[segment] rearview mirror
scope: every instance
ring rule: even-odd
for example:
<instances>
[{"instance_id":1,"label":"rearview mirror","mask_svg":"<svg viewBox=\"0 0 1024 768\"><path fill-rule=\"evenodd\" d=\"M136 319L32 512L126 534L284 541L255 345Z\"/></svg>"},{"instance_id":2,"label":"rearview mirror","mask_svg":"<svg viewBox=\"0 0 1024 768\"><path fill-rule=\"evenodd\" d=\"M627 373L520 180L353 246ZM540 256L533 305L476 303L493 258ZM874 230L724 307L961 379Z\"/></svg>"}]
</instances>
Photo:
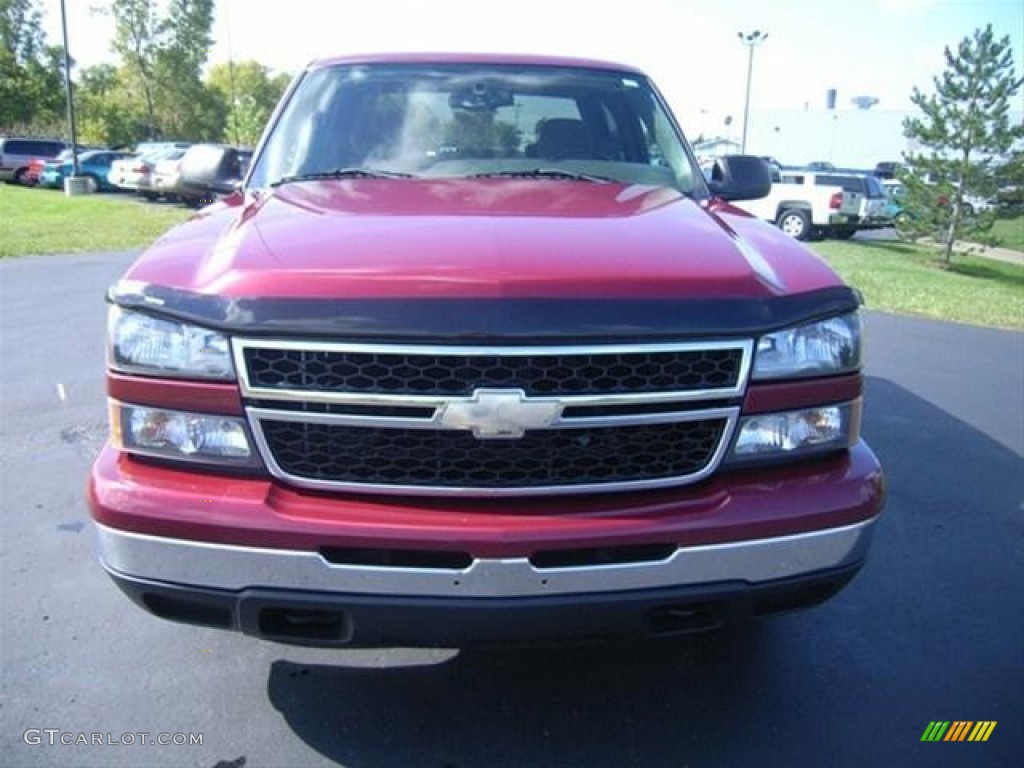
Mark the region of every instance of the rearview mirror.
<instances>
[{"instance_id":1,"label":"rearview mirror","mask_svg":"<svg viewBox=\"0 0 1024 768\"><path fill-rule=\"evenodd\" d=\"M772 185L771 170L768 164L759 157L748 155L727 155L717 159L711 173L709 187L714 195L724 200L731 201L748 200L762 198L769 194Z\"/></svg>"},{"instance_id":2,"label":"rearview mirror","mask_svg":"<svg viewBox=\"0 0 1024 768\"><path fill-rule=\"evenodd\" d=\"M461 88L452 92L449 97L449 105L451 109L473 112L493 112L502 107L511 107L516 102L512 93L508 88L495 86L482 82L478 82L469 87Z\"/></svg>"}]
</instances>

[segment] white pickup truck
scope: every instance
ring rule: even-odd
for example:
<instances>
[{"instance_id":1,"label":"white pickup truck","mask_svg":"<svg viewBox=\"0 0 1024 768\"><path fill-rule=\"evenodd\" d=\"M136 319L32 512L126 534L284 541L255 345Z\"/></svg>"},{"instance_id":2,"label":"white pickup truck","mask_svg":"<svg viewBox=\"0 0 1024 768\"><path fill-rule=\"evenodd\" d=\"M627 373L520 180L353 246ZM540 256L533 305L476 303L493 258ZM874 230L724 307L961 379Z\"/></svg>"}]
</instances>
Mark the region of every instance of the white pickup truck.
<instances>
[{"instance_id":1,"label":"white pickup truck","mask_svg":"<svg viewBox=\"0 0 1024 768\"><path fill-rule=\"evenodd\" d=\"M759 218L775 223L782 231L798 240L814 239L834 234L856 226L859 220L862 195L837 185L822 185L815 183L815 173L807 171L791 174L784 171L783 176L773 171L773 185L768 196L755 200L746 200L737 206Z\"/></svg>"}]
</instances>

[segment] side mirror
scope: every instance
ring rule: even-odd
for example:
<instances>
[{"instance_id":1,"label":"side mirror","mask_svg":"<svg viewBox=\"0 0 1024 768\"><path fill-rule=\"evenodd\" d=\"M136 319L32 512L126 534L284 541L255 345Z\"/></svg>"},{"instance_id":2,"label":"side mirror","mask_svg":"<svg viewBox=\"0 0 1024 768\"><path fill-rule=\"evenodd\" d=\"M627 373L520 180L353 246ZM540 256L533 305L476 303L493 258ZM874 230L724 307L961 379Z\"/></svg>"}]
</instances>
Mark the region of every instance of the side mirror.
<instances>
[{"instance_id":1,"label":"side mirror","mask_svg":"<svg viewBox=\"0 0 1024 768\"><path fill-rule=\"evenodd\" d=\"M771 170L768 164L759 157L748 155L727 155L717 159L712 171L709 186L714 195L727 201L748 200L762 198L769 194L772 185Z\"/></svg>"}]
</instances>

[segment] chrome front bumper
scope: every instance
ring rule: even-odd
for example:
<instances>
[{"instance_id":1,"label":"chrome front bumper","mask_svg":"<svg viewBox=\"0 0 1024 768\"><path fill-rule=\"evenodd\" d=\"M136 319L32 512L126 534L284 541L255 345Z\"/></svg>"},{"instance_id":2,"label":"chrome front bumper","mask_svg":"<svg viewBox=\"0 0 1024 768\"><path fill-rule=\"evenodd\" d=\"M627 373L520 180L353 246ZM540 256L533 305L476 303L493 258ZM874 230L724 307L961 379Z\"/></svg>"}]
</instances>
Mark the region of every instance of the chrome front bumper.
<instances>
[{"instance_id":1,"label":"chrome front bumper","mask_svg":"<svg viewBox=\"0 0 1024 768\"><path fill-rule=\"evenodd\" d=\"M506 598L551 596L695 586L727 582L743 582L756 585L852 566L865 560L878 517L857 524L788 536L679 548L670 556L662 560L603 565L538 568L526 558L477 559L463 569L331 564L318 552L247 547L168 538L132 533L97 524L101 560L110 575L172 585L235 592L252 588L375 596Z\"/></svg>"}]
</instances>

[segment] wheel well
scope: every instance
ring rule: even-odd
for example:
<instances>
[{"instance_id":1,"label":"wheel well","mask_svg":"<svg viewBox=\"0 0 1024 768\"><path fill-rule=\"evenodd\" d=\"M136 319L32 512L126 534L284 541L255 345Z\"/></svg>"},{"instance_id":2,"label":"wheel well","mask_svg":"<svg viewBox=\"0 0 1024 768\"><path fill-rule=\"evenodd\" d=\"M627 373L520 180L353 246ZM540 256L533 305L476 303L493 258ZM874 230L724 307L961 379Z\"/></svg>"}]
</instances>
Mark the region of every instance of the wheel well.
<instances>
[{"instance_id":1,"label":"wheel well","mask_svg":"<svg viewBox=\"0 0 1024 768\"><path fill-rule=\"evenodd\" d=\"M793 210L800 210L804 212L810 217L812 217L812 208L804 201L784 201L779 203L776 210L775 219L777 221L781 215L785 212Z\"/></svg>"}]
</instances>

